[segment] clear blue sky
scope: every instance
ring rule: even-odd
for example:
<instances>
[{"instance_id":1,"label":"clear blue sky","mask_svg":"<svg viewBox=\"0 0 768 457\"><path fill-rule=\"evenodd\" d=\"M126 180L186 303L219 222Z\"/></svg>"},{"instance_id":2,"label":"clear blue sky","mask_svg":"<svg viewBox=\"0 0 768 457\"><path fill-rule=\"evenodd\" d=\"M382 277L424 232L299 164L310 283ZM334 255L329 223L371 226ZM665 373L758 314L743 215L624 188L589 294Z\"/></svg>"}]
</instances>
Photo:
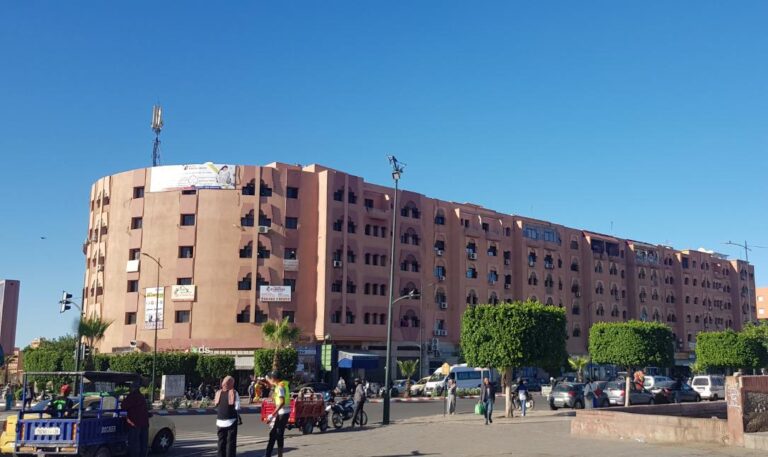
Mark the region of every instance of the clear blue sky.
<instances>
[{"instance_id":1,"label":"clear blue sky","mask_svg":"<svg viewBox=\"0 0 768 457\"><path fill-rule=\"evenodd\" d=\"M380 183L388 183L387 153L408 163L403 186L442 199L474 202L497 210L541 218L576 227L607 232L626 237L684 248L704 247L743 257L743 251L721 244L730 239L768 245L766 180L768 141L768 1L589 2L454 2L442 0L413 2L188 2L4 2L0 9L0 154L4 171L0 184L3 208L0 224L0 276L23 281L17 343L23 346L36 336L53 336L71 331L73 316L59 316L56 303L62 290L81 291L84 265L81 244L86 235L89 185L101 176L150 165L152 136L149 126L152 103L162 102L166 116L163 147L163 163L322 163ZM768 284L768 249L753 251L759 284Z\"/></svg>"}]
</instances>

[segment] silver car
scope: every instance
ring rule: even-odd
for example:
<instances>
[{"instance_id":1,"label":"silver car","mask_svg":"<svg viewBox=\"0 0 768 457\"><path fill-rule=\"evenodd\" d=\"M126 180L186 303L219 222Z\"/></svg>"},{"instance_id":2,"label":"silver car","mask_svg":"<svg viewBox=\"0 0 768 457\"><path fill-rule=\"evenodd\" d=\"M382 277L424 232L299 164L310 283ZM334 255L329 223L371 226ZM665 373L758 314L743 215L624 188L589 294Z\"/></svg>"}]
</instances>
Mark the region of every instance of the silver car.
<instances>
[{"instance_id":1,"label":"silver car","mask_svg":"<svg viewBox=\"0 0 768 457\"><path fill-rule=\"evenodd\" d=\"M625 386L624 382L618 382L617 381L606 383L604 391L607 394L610 405L614 405L623 406L625 403ZM630 386L630 405L639 404L655 404L654 394L644 389L638 391L632 383Z\"/></svg>"}]
</instances>

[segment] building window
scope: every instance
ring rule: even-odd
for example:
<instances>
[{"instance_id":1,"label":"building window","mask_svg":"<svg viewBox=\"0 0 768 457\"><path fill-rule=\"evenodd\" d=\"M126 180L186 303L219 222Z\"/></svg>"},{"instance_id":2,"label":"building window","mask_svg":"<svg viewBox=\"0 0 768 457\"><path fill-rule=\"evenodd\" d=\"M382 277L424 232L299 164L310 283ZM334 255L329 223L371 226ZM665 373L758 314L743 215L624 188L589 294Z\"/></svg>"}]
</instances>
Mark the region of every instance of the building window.
<instances>
[{"instance_id":1,"label":"building window","mask_svg":"<svg viewBox=\"0 0 768 457\"><path fill-rule=\"evenodd\" d=\"M179 277L181 278L177 278L177 285L192 285L193 283L193 279L190 277Z\"/></svg>"},{"instance_id":2,"label":"building window","mask_svg":"<svg viewBox=\"0 0 768 457\"><path fill-rule=\"evenodd\" d=\"M128 280L127 283L127 292L138 292L139 284L138 285L138 280Z\"/></svg>"},{"instance_id":3,"label":"building window","mask_svg":"<svg viewBox=\"0 0 768 457\"><path fill-rule=\"evenodd\" d=\"M294 217L286 217L286 221L285 226L288 229L297 229L298 227L298 218Z\"/></svg>"},{"instance_id":4,"label":"building window","mask_svg":"<svg viewBox=\"0 0 768 457\"><path fill-rule=\"evenodd\" d=\"M129 250L129 257L128 255L129 260L138 260L140 259L141 253L139 248L134 248Z\"/></svg>"},{"instance_id":5,"label":"building window","mask_svg":"<svg viewBox=\"0 0 768 457\"><path fill-rule=\"evenodd\" d=\"M262 181L260 183L260 196L263 197L268 197L272 196L272 188Z\"/></svg>"},{"instance_id":6,"label":"building window","mask_svg":"<svg viewBox=\"0 0 768 457\"><path fill-rule=\"evenodd\" d=\"M137 317L136 312L126 312L125 315L125 325L135 325L137 321Z\"/></svg>"},{"instance_id":7,"label":"building window","mask_svg":"<svg viewBox=\"0 0 768 457\"><path fill-rule=\"evenodd\" d=\"M191 226L195 225L195 214L182 214L181 216L181 220L180 225L183 226Z\"/></svg>"},{"instance_id":8,"label":"building window","mask_svg":"<svg viewBox=\"0 0 768 457\"><path fill-rule=\"evenodd\" d=\"M252 285L250 273L245 276L245 277L238 281L238 290L244 291L247 290L251 290Z\"/></svg>"},{"instance_id":9,"label":"building window","mask_svg":"<svg viewBox=\"0 0 768 457\"><path fill-rule=\"evenodd\" d=\"M242 195L246 195L251 196L255 195L255 184L254 180L252 180L244 186L242 188Z\"/></svg>"},{"instance_id":10,"label":"building window","mask_svg":"<svg viewBox=\"0 0 768 457\"><path fill-rule=\"evenodd\" d=\"M296 279L286 278L283 281L283 285L286 286L290 286L292 292L295 292L296 288Z\"/></svg>"},{"instance_id":11,"label":"building window","mask_svg":"<svg viewBox=\"0 0 768 457\"><path fill-rule=\"evenodd\" d=\"M287 187L286 190L286 198L295 199L297 199L299 194L299 189L296 187Z\"/></svg>"},{"instance_id":12,"label":"building window","mask_svg":"<svg viewBox=\"0 0 768 457\"><path fill-rule=\"evenodd\" d=\"M251 241L249 243L239 250L239 257L242 258L252 258L253 245Z\"/></svg>"},{"instance_id":13,"label":"building window","mask_svg":"<svg viewBox=\"0 0 768 457\"><path fill-rule=\"evenodd\" d=\"M295 323L295 311L283 311L282 313L282 317L285 321L286 318L290 323Z\"/></svg>"},{"instance_id":14,"label":"building window","mask_svg":"<svg viewBox=\"0 0 768 457\"><path fill-rule=\"evenodd\" d=\"M578 250L579 248L578 243L576 240L572 240L570 243L570 248L574 250Z\"/></svg>"},{"instance_id":15,"label":"building window","mask_svg":"<svg viewBox=\"0 0 768 457\"><path fill-rule=\"evenodd\" d=\"M193 258L194 249L193 246L180 246L179 249L179 258Z\"/></svg>"},{"instance_id":16,"label":"building window","mask_svg":"<svg viewBox=\"0 0 768 457\"><path fill-rule=\"evenodd\" d=\"M144 186L138 186L133 188L133 197L134 199L143 198L145 189Z\"/></svg>"},{"instance_id":17,"label":"building window","mask_svg":"<svg viewBox=\"0 0 768 457\"><path fill-rule=\"evenodd\" d=\"M188 189L186 190L182 190L182 195L194 195L196 194L196 190L194 189Z\"/></svg>"},{"instance_id":18,"label":"building window","mask_svg":"<svg viewBox=\"0 0 768 457\"><path fill-rule=\"evenodd\" d=\"M190 321L190 311L186 310L182 311L176 311L175 314L175 323L189 323Z\"/></svg>"},{"instance_id":19,"label":"building window","mask_svg":"<svg viewBox=\"0 0 768 457\"><path fill-rule=\"evenodd\" d=\"M284 251L284 259L289 260L296 260L297 258L297 248L285 248Z\"/></svg>"},{"instance_id":20,"label":"building window","mask_svg":"<svg viewBox=\"0 0 768 457\"><path fill-rule=\"evenodd\" d=\"M239 323L246 323L250 322L250 306L246 306L245 308L236 315L236 322Z\"/></svg>"},{"instance_id":21,"label":"building window","mask_svg":"<svg viewBox=\"0 0 768 457\"><path fill-rule=\"evenodd\" d=\"M141 229L143 224L143 220L142 217L133 217L131 220L131 229Z\"/></svg>"},{"instance_id":22,"label":"building window","mask_svg":"<svg viewBox=\"0 0 768 457\"><path fill-rule=\"evenodd\" d=\"M364 207L368 209L372 209L374 206L374 201L371 199L366 198L365 200L364 198Z\"/></svg>"}]
</instances>

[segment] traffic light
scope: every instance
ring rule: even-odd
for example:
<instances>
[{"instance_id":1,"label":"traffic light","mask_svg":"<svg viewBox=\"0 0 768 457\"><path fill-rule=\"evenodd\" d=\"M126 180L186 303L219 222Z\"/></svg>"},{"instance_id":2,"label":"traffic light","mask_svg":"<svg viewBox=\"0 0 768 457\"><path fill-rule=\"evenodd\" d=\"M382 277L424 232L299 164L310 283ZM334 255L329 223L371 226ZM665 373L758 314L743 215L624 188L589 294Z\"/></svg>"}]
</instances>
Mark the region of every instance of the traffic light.
<instances>
[{"instance_id":1,"label":"traffic light","mask_svg":"<svg viewBox=\"0 0 768 457\"><path fill-rule=\"evenodd\" d=\"M91 355L91 347L86 344L82 343L84 344L81 344L81 355L82 353L81 359L84 359Z\"/></svg>"},{"instance_id":2,"label":"traffic light","mask_svg":"<svg viewBox=\"0 0 768 457\"><path fill-rule=\"evenodd\" d=\"M71 309L71 305L74 303L71 301L72 295L73 294L67 293L65 290L62 294L62 298L59 302L60 306L60 313L63 313L68 310Z\"/></svg>"}]
</instances>

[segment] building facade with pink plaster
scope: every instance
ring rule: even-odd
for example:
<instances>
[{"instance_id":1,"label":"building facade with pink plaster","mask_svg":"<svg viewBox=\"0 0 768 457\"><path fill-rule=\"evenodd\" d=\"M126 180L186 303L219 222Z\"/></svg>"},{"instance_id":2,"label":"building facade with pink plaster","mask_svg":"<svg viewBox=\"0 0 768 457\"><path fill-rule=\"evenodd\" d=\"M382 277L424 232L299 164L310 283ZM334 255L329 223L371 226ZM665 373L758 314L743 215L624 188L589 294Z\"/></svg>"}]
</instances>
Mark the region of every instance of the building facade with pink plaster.
<instances>
[{"instance_id":1,"label":"building facade with pink plaster","mask_svg":"<svg viewBox=\"0 0 768 457\"><path fill-rule=\"evenodd\" d=\"M269 319L289 318L303 331L299 346L305 370L317 371L317 346L325 341L351 353L384 355L390 262L395 262L395 297L416 291L418 298L400 300L393 309L394 356L398 359L420 358L425 370L456 359L462 311L475 304L531 299L567 310L570 354L586 354L589 326L598 321L653 320L670 324L677 342L676 358L685 365L694 350L697 331L740 327L756 315L753 266L712 253L644 243L514 215L503 214L477 205L448 202L401 189L398 208L393 208L393 188L367 183L362 178L318 165L303 166L274 163L263 166L212 164L156 167L129 171L102 178L92 185L83 296L86 310L114 321L98 349L103 352L152 349L157 320L158 349L210 351L245 357L255 348L265 347L260 326ZM389 257L393 211L398 212L395 259ZM158 284L163 292L162 315L154 309Z\"/></svg>"}]
</instances>

